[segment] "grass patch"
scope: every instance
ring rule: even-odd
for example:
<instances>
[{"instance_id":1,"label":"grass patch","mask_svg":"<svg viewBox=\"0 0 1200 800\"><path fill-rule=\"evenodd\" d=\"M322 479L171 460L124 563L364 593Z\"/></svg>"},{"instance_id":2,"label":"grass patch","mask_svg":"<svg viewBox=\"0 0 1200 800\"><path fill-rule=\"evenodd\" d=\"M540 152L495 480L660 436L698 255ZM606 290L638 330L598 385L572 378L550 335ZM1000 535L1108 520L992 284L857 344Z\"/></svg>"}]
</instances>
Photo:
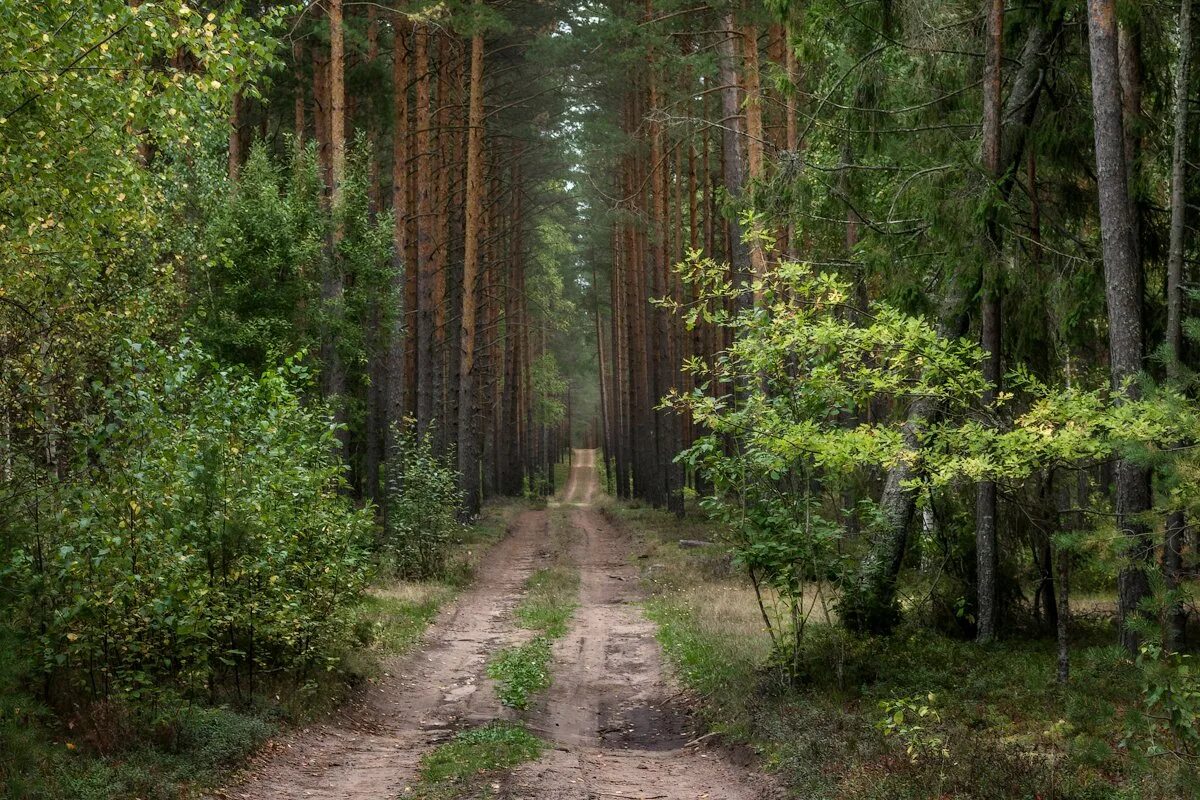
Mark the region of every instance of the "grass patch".
<instances>
[{"instance_id":1,"label":"grass patch","mask_svg":"<svg viewBox=\"0 0 1200 800\"><path fill-rule=\"evenodd\" d=\"M527 592L515 610L516 620L521 627L539 632L552 639L565 635L572 615L576 607L579 584L579 575L577 570L561 565L536 570L526 582Z\"/></svg>"},{"instance_id":2,"label":"grass patch","mask_svg":"<svg viewBox=\"0 0 1200 800\"><path fill-rule=\"evenodd\" d=\"M1073 629L1072 680L1065 688L1054 683L1056 649L1050 639L1009 639L987 648L910 625L888 638L857 638L822 620L811 625L798 658L804 683L794 688L769 666L770 642L760 626L754 597L718 547L687 551L676 546L677 538L716 539L720 533L698 519L679 522L655 511L612 505L607 512L638 534L640 563L652 594L646 612L658 626L660 641L684 684L702 699L700 711L709 728L755 748L796 797L847 800L903 800L923 798L1037 798L1065 800L1155 800L1200 796L1200 781L1193 767L1172 758L1144 759L1137 744L1124 745L1126 729L1140 698L1136 666L1112 646L1110 624L1077 618ZM895 711L903 701L931 707L933 714L884 730L885 707Z\"/></svg>"},{"instance_id":3,"label":"grass patch","mask_svg":"<svg viewBox=\"0 0 1200 800\"><path fill-rule=\"evenodd\" d=\"M548 688L551 683L549 666L552 655L550 641L547 637L539 636L523 644L505 648L499 651L488 664L487 676L497 683L497 696L504 705L519 710L528 709L532 697Z\"/></svg>"},{"instance_id":4,"label":"grass patch","mask_svg":"<svg viewBox=\"0 0 1200 800\"><path fill-rule=\"evenodd\" d=\"M476 795L492 778L525 762L537 759L545 747L543 742L519 724L497 721L481 727L459 733L453 740L436 748L422 758L418 784L406 790L403 796L427 800L445 800Z\"/></svg>"},{"instance_id":5,"label":"grass patch","mask_svg":"<svg viewBox=\"0 0 1200 800\"><path fill-rule=\"evenodd\" d=\"M367 593L356 610L354 620L355 638L365 649L379 656L393 656L403 654L416 644L427 627L434 619L442 605L454 596L455 588L445 583L429 582L413 583L399 582L386 587L377 587Z\"/></svg>"},{"instance_id":6,"label":"grass patch","mask_svg":"<svg viewBox=\"0 0 1200 800\"><path fill-rule=\"evenodd\" d=\"M552 642L566 634L570 621L578 602L579 574L576 568L566 563L566 555L569 545L567 536L571 528L566 514L556 513L551 516L551 528L549 542L553 549L553 565L535 570L525 582L525 593L513 613L518 626L538 633L531 641L501 649L490 661L487 668L488 677L497 683L497 696L504 705L519 710L527 710L534 696L546 690L551 684L550 664L552 657Z\"/></svg>"}]
</instances>

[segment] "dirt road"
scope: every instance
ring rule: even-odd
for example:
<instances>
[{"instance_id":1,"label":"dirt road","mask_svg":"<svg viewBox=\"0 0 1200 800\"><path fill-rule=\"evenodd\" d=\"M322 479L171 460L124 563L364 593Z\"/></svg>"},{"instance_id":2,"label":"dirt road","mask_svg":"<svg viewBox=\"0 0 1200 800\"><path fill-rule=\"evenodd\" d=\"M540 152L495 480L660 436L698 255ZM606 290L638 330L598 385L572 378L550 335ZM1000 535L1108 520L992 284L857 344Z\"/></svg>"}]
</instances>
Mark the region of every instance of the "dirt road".
<instances>
[{"instance_id":1,"label":"dirt road","mask_svg":"<svg viewBox=\"0 0 1200 800\"><path fill-rule=\"evenodd\" d=\"M538 707L525 714L527 725L551 744L541 760L526 764L500 782L501 797L555 800L596 800L615 797L666 800L751 800L764 794L756 779L702 744L688 744L694 737L687 714L676 704L677 690L665 676L654 630L638 610L638 576L628 557L629 543L590 505L599 492L594 451L575 451L570 479L561 497L569 517L571 556L582 574L579 604L570 632L556 645L552 687ZM514 629L510 611L519 599L523 581L548 554L542 552L552 517L561 520L562 511L528 511L518 519L512 534L491 551L474 586L434 623L418 653L388 665L388 675L336 719L275 743L241 784L226 789L222 796L258 800L311 798L393 800L414 780L420 756L461 728L513 715L498 704L484 672L489 655L524 634Z\"/></svg>"},{"instance_id":2,"label":"dirt road","mask_svg":"<svg viewBox=\"0 0 1200 800\"><path fill-rule=\"evenodd\" d=\"M575 560L581 572L580 602L571 631L556 647L552 686L543 706L528 719L531 728L554 745L542 759L519 768L504 785L502 797L553 800L599 800L603 798L637 798L665 800L748 800L764 796L764 786L747 771L728 762L720 751L689 743L696 737L689 718L677 701L678 689L666 678L654 628L638 609L638 575L629 558L629 542L597 511L588 507L599 492L594 451L576 451L570 481L564 493L564 503L581 506L570 511Z\"/></svg>"}]
</instances>

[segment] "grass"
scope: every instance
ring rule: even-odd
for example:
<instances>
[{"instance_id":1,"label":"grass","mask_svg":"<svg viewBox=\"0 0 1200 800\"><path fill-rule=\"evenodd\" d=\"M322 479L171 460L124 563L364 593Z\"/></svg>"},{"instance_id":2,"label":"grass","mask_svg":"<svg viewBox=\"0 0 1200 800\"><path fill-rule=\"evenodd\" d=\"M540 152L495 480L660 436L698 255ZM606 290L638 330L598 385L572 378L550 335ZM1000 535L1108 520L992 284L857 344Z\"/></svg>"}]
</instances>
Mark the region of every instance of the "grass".
<instances>
[{"instance_id":1,"label":"grass","mask_svg":"<svg viewBox=\"0 0 1200 800\"><path fill-rule=\"evenodd\" d=\"M576 607L579 584L578 570L562 565L536 570L526 582L526 593L515 610L515 616L518 623L523 628L536 631L552 639L565 635L572 615Z\"/></svg>"},{"instance_id":2,"label":"grass","mask_svg":"<svg viewBox=\"0 0 1200 800\"><path fill-rule=\"evenodd\" d=\"M507 647L501 650L488 662L487 676L497 683L496 691L498 697L505 706L518 710L524 710L529 707L532 697L548 688L551 683L549 667L552 656L550 638L539 636L523 644Z\"/></svg>"},{"instance_id":3,"label":"grass","mask_svg":"<svg viewBox=\"0 0 1200 800\"><path fill-rule=\"evenodd\" d=\"M1054 682L1055 650L1052 639L1010 639L985 648L910 625L888 638L859 639L820 619L810 627L800 653L802 684L793 686L768 665L772 646L762 629L753 595L717 547L686 551L675 544L679 538L716 538L717 533L694 517L678 522L662 513L612 504L606 511L637 534L638 553L651 594L646 611L659 627L659 637L682 682L695 694L707 725L733 741L751 745L794 797L846 800L905 800L909 798L1060 798L1064 800L1159 800L1200 796L1200 781L1194 769L1171 757L1152 759L1139 756L1141 742L1123 743L1140 694L1136 666L1112 645L1109 622L1078 619L1073 632L1072 680L1065 688ZM884 735L884 706L915 697L936 714L919 722L925 730ZM922 747L931 738L941 741L939 747Z\"/></svg>"},{"instance_id":4,"label":"grass","mask_svg":"<svg viewBox=\"0 0 1200 800\"><path fill-rule=\"evenodd\" d=\"M452 568L442 581L392 582L373 587L353 612L353 647L344 654L338 671L324 673L298 688L290 681L271 688L244 709L163 702L157 711L105 704L54 712L37 697L29 664L19 658L16 634L0 625L0 800L174 800L220 784L282 726L320 716L343 702L352 686L379 671L384 660L410 651L443 606L467 584L486 546L502 537L521 504L491 504L459 545Z\"/></svg>"},{"instance_id":5,"label":"grass","mask_svg":"<svg viewBox=\"0 0 1200 800\"><path fill-rule=\"evenodd\" d=\"M420 800L449 800L462 797L479 797L481 792L489 790L493 778L525 762L537 759L545 747L544 743L519 724L497 721L484 726L459 733L453 740L436 748L422 758L417 785L406 788L402 797Z\"/></svg>"},{"instance_id":6,"label":"grass","mask_svg":"<svg viewBox=\"0 0 1200 800\"><path fill-rule=\"evenodd\" d=\"M489 662L486 673L496 684L497 696L505 706L519 710L528 709L534 696L549 688L551 681L550 667L553 641L565 635L578 602L579 576L578 569L568 563L569 535L571 527L567 522L567 515L560 510L550 515L551 535L546 543L551 549L552 565L534 571L525 582L525 592L513 614L519 627L536 632L535 637L527 642L501 649Z\"/></svg>"}]
</instances>

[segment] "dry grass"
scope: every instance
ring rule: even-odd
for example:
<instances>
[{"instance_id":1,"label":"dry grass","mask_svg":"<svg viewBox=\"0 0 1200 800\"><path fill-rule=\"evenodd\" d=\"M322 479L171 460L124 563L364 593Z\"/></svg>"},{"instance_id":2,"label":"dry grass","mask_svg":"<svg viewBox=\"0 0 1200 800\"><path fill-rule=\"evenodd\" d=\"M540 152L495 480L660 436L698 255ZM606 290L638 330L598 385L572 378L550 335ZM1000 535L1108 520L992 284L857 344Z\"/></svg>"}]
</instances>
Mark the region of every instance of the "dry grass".
<instances>
[{"instance_id":1,"label":"dry grass","mask_svg":"<svg viewBox=\"0 0 1200 800\"><path fill-rule=\"evenodd\" d=\"M424 605L430 603L441 604L452 591L443 583L431 582L396 581L387 585L374 587L367 592L376 599L398 602L413 605Z\"/></svg>"}]
</instances>

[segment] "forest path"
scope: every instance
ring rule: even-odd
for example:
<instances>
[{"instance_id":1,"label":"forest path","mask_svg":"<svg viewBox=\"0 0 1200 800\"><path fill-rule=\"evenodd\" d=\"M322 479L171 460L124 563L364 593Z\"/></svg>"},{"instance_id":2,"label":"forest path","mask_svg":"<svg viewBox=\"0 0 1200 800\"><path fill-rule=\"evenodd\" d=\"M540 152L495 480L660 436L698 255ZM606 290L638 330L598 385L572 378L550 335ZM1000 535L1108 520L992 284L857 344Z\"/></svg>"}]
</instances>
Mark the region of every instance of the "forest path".
<instances>
[{"instance_id":1,"label":"forest path","mask_svg":"<svg viewBox=\"0 0 1200 800\"><path fill-rule=\"evenodd\" d=\"M606 798L674 800L750 800L768 795L767 786L750 771L728 761L722 751L696 745L689 715L679 702L679 691L666 676L654 626L640 612L639 572L631 561L631 541L591 505L599 490L594 451L576 450L563 504L578 506L570 511L572 559L579 566L581 582L579 604L569 633L557 643L551 673L554 681L543 704L527 717L530 728L552 744L540 760L521 766L502 783L501 796L515 800L599 800Z\"/></svg>"},{"instance_id":2,"label":"forest path","mask_svg":"<svg viewBox=\"0 0 1200 800\"><path fill-rule=\"evenodd\" d=\"M245 800L300 800L305 797L332 800L395 800L414 779L421 756L463 727L511 716L497 701L485 671L489 655L522 635L514 630L511 611L520 598L526 578L547 555L540 550L547 539L547 512L526 511L517 518L510 534L490 550L471 588L440 613L417 650L384 664L384 674L332 719L271 742L241 781L220 791L217 796Z\"/></svg>"},{"instance_id":3,"label":"forest path","mask_svg":"<svg viewBox=\"0 0 1200 800\"><path fill-rule=\"evenodd\" d=\"M272 742L240 781L218 792L219 797L243 800L396 800L415 780L421 756L463 728L514 715L499 704L485 674L487 659L501 647L527 637L511 620L526 578L551 555L544 550L552 539L549 524L569 524L570 560L580 568L580 601L568 633L554 646L553 683L540 705L523 716L530 728L549 743L543 756L500 779L500 797L551 800L600 800L607 798L671 800L755 800L768 794L751 770L730 763L722 751L697 743L677 689L666 676L653 625L640 612L639 572L630 560L631 541L591 505L600 492L594 451L576 451L559 512L527 511L519 516L510 534L487 554L472 588L445 609L426 634L420 650L386 664L386 672L334 718Z\"/></svg>"}]
</instances>

